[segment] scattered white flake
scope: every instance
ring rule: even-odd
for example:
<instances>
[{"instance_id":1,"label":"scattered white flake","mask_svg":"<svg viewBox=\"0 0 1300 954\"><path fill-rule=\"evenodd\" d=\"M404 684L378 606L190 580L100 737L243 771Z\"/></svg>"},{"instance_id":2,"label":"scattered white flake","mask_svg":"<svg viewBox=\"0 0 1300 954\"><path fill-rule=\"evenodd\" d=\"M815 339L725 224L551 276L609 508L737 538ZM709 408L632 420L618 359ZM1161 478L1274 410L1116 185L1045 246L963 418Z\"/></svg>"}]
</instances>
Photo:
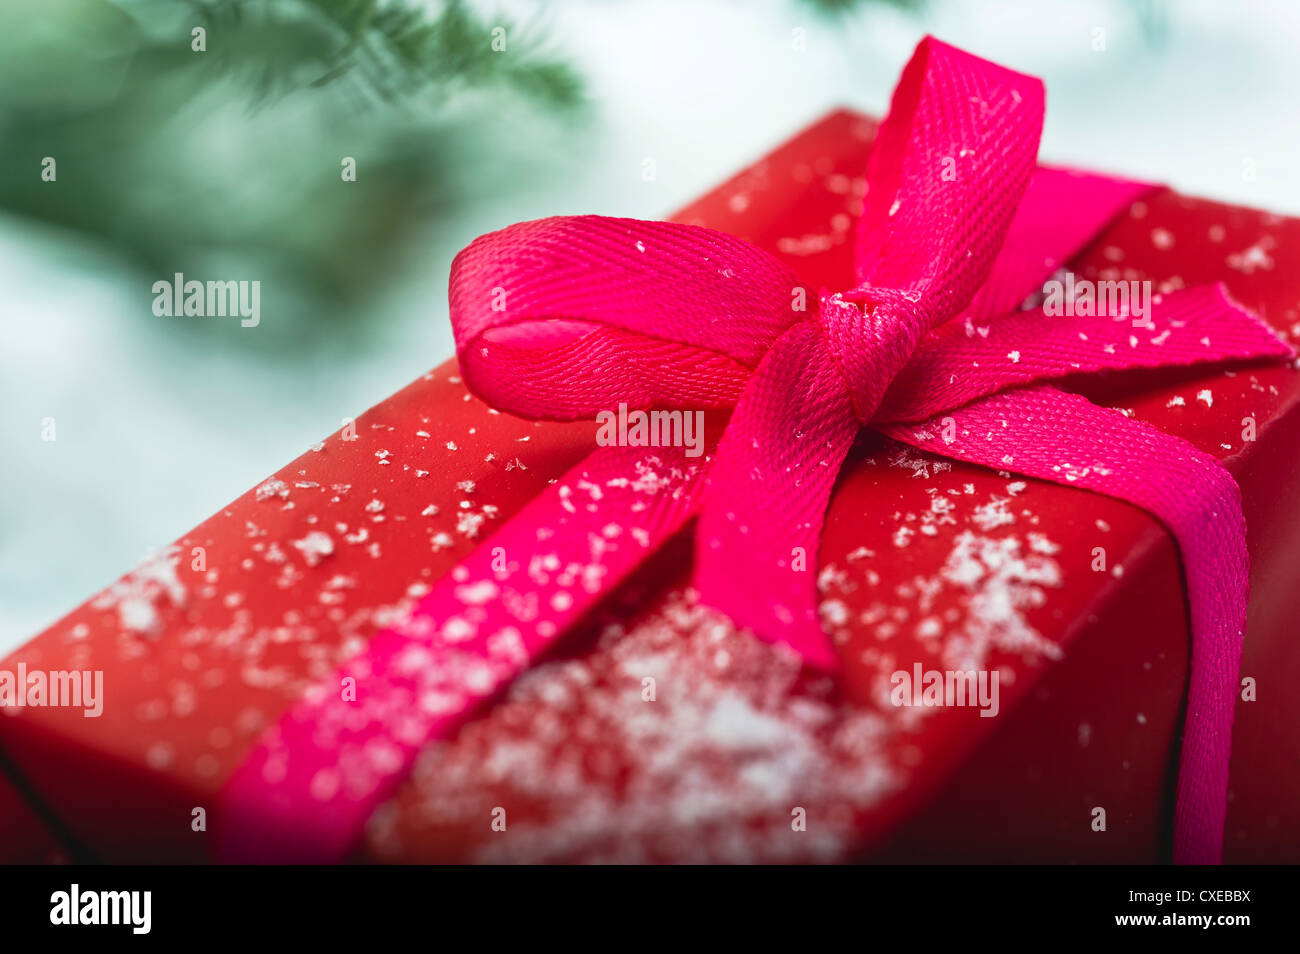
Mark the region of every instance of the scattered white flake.
<instances>
[{"instance_id":1,"label":"scattered white flake","mask_svg":"<svg viewBox=\"0 0 1300 954\"><path fill-rule=\"evenodd\" d=\"M1031 552L1048 555L1054 555L1060 551L1060 546L1054 543L1042 533L1034 531L1027 534L1027 538Z\"/></svg>"},{"instance_id":2,"label":"scattered white flake","mask_svg":"<svg viewBox=\"0 0 1300 954\"><path fill-rule=\"evenodd\" d=\"M125 598L118 603L119 622L123 628L137 633L149 635L155 634L160 628L160 620L158 612L152 602L135 598Z\"/></svg>"},{"instance_id":3,"label":"scattered white flake","mask_svg":"<svg viewBox=\"0 0 1300 954\"><path fill-rule=\"evenodd\" d=\"M971 517L971 521L981 530L986 532L1015 522L1015 516L1007 510L1010 498L992 497L989 502L977 507Z\"/></svg>"},{"instance_id":4,"label":"scattered white flake","mask_svg":"<svg viewBox=\"0 0 1300 954\"><path fill-rule=\"evenodd\" d=\"M166 743L158 742L149 746L146 753L146 761L150 768L160 771L167 769L172 763L174 755L172 747Z\"/></svg>"},{"instance_id":5,"label":"scattered white flake","mask_svg":"<svg viewBox=\"0 0 1300 954\"><path fill-rule=\"evenodd\" d=\"M169 605L178 610L187 604L188 591L177 575L180 549L173 545L160 553L151 556L135 570L112 585L92 600L92 607L101 610L116 608L121 629L143 636L154 637L162 632L164 624L162 610Z\"/></svg>"},{"instance_id":6,"label":"scattered white flake","mask_svg":"<svg viewBox=\"0 0 1300 954\"><path fill-rule=\"evenodd\" d=\"M1078 465L1067 462L1057 465L1053 465L1052 469L1063 476L1067 482L1074 482L1086 478L1094 473L1101 476L1106 476L1112 473L1110 468L1102 464Z\"/></svg>"},{"instance_id":7,"label":"scattered white flake","mask_svg":"<svg viewBox=\"0 0 1300 954\"><path fill-rule=\"evenodd\" d=\"M997 650L1060 658L1060 648L1044 638L1029 624L1024 615L1025 610L1041 606L1047 601L1042 587L1059 587L1062 581L1059 567L1046 551L1056 546L1043 538L1027 554L1022 552L1020 541L1013 537L997 539L963 531L956 539L942 574L942 578L969 591L969 608L964 629L953 632L944 648L944 657L950 669L984 669L989 651Z\"/></svg>"},{"instance_id":8,"label":"scattered white flake","mask_svg":"<svg viewBox=\"0 0 1300 954\"><path fill-rule=\"evenodd\" d=\"M1258 242L1240 253L1229 254L1226 259L1228 266L1249 275L1258 270L1271 270L1274 265L1274 261L1269 253L1275 246L1275 240L1270 236L1266 236Z\"/></svg>"},{"instance_id":9,"label":"scattered white flake","mask_svg":"<svg viewBox=\"0 0 1300 954\"><path fill-rule=\"evenodd\" d=\"M814 255L825 251L833 247L836 242L834 236L823 234L806 234L800 237L782 237L777 240L777 247L780 252L787 255L803 256Z\"/></svg>"},{"instance_id":10,"label":"scattered white flake","mask_svg":"<svg viewBox=\"0 0 1300 954\"><path fill-rule=\"evenodd\" d=\"M283 481L275 478L271 478L265 482L256 489L256 500L263 501L276 496L284 499L288 497L290 492L288 485Z\"/></svg>"},{"instance_id":11,"label":"scattered white flake","mask_svg":"<svg viewBox=\"0 0 1300 954\"><path fill-rule=\"evenodd\" d=\"M1012 363L1019 363L1021 356L1021 352L1017 350L1013 350L1008 353L1007 357L1011 360Z\"/></svg>"},{"instance_id":12,"label":"scattered white flake","mask_svg":"<svg viewBox=\"0 0 1300 954\"><path fill-rule=\"evenodd\" d=\"M651 612L606 630L595 652L534 667L508 688L506 695L449 744L425 748L410 782L425 811L376 814L368 842L391 860L401 859L410 824L427 825L431 836L446 824L469 831L498 804L524 803L531 810L511 817L509 839L486 833L467 849L466 860L485 862L826 862L849 859L857 840L857 818L897 788L903 775L893 749L884 745L888 722L878 710L841 703L831 680L806 681L795 655L765 644L698 605L690 592L678 590L659 598ZM807 807L810 837L787 837L791 805ZM657 699L646 702L640 688L647 677L658 683Z\"/></svg>"},{"instance_id":13,"label":"scattered white flake","mask_svg":"<svg viewBox=\"0 0 1300 954\"><path fill-rule=\"evenodd\" d=\"M819 608L820 615L824 625L828 627L837 627L845 625L849 619L849 613L847 607L841 600L829 599L821 602Z\"/></svg>"},{"instance_id":14,"label":"scattered white flake","mask_svg":"<svg viewBox=\"0 0 1300 954\"><path fill-rule=\"evenodd\" d=\"M475 539L479 536L483 524L489 516L485 508L483 512L477 513L468 511L458 514L457 531L471 539Z\"/></svg>"},{"instance_id":15,"label":"scattered white flake","mask_svg":"<svg viewBox=\"0 0 1300 954\"><path fill-rule=\"evenodd\" d=\"M460 602L470 605L475 605L487 603L498 595L499 591L497 584L489 580L482 580L475 583L469 583L456 587L455 596Z\"/></svg>"},{"instance_id":16,"label":"scattered white flake","mask_svg":"<svg viewBox=\"0 0 1300 954\"><path fill-rule=\"evenodd\" d=\"M923 639L932 639L941 635L943 631L942 621L933 615L922 620L916 627L915 631L917 636Z\"/></svg>"},{"instance_id":17,"label":"scattered white flake","mask_svg":"<svg viewBox=\"0 0 1300 954\"><path fill-rule=\"evenodd\" d=\"M928 479L933 475L937 475L951 470L952 466L950 462L923 455L908 447L900 447L888 457L888 463L892 466L912 470L912 477Z\"/></svg>"},{"instance_id":18,"label":"scattered white flake","mask_svg":"<svg viewBox=\"0 0 1300 954\"><path fill-rule=\"evenodd\" d=\"M322 559L334 553L334 544L332 538L322 531L317 530L309 533L300 540L293 541L293 545L302 555L307 565L313 567L319 564Z\"/></svg>"},{"instance_id":19,"label":"scattered white flake","mask_svg":"<svg viewBox=\"0 0 1300 954\"><path fill-rule=\"evenodd\" d=\"M1210 389L1201 389L1196 396L1197 400L1203 402L1208 407L1213 407L1213 397Z\"/></svg>"}]
</instances>

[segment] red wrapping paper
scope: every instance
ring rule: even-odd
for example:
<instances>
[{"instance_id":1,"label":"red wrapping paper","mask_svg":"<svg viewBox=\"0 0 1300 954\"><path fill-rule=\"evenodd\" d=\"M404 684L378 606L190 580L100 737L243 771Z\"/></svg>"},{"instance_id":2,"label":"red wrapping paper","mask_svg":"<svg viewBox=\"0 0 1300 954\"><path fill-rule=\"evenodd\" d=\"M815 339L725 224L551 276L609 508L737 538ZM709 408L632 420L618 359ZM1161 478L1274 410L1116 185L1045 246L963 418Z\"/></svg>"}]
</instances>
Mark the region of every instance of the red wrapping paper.
<instances>
[{"instance_id":1,"label":"red wrapping paper","mask_svg":"<svg viewBox=\"0 0 1300 954\"><path fill-rule=\"evenodd\" d=\"M839 860L1152 861L1165 859L1187 672L1187 624L1178 555L1169 534L1148 514L1110 498L927 456L868 434L858 444L834 494L818 561L823 618L844 663L840 683L798 669L790 659L695 605L688 587L689 546L683 540L646 566L546 663L528 674L452 742L429 745L408 783L372 818L360 857L383 861L834 861ZM7 710L0 719L0 747L74 837L108 860L191 860L209 858L223 784L258 736L314 681L329 673L542 488L594 448L595 424L532 424L493 411L465 392L450 361L388 399L181 538L169 552L88 601L0 664L0 668L104 669L106 701L101 719L54 707ZM1225 860L1295 860L1300 854L1300 762L1294 757L1300 705L1287 689L1300 674L1300 652L1285 634L1299 533L1296 455L1300 382L1290 366L1258 365L1080 379L1079 389L1223 458L1242 486L1252 560L1250 617L1242 673L1257 680L1257 701L1238 704ZM1152 280L1156 291L1218 281L1294 343L1300 330L1300 221L1165 193L1134 207L1071 266L1080 279ZM845 286L873 121L839 111L675 216L735 234L778 255L813 285ZM1001 710L896 708L888 700L892 670L947 668L959 658L999 670ZM1107 572L1093 571L1096 546L1106 549ZM1258 440L1242 440L1245 417L1254 417ZM1106 809L1107 830L1092 830L1096 807Z\"/></svg>"}]
</instances>

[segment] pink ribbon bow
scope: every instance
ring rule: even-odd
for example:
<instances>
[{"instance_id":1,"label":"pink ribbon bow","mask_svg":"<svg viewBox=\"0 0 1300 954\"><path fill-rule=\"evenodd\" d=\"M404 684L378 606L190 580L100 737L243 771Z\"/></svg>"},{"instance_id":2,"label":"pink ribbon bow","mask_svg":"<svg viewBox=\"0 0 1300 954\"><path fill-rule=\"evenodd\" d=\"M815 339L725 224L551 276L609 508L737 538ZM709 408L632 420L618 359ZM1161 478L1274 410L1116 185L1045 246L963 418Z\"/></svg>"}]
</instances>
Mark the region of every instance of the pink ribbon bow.
<instances>
[{"instance_id":1,"label":"pink ribbon bow","mask_svg":"<svg viewBox=\"0 0 1300 954\"><path fill-rule=\"evenodd\" d=\"M1039 382L1081 372L1287 356L1291 348L1214 286L1160 296L1145 323L1110 317L1052 317L1016 306L1149 186L1035 165L1045 97L1041 83L926 37L906 68L871 153L856 252L857 286L814 296L782 262L736 237L688 225L586 216L524 222L479 238L458 255L451 276L451 313L463 375L470 389L496 408L530 418L580 421L614 409L734 409L714 455L691 459L682 448L602 447L514 517L428 594L407 623L377 635L364 652L283 716L226 787L224 857L327 860L344 856L372 810L397 787L425 742L450 735L693 516L697 516L695 581L701 600L817 667L835 669L836 652L819 625L813 574L795 556L815 557L832 486L852 443L864 426L939 454L1099 492L1132 502L1162 519L1178 541L1186 574L1192 637L1191 677L1176 796L1175 861L1216 862L1222 847L1232 715L1246 604L1247 554L1238 488L1218 461L1176 438ZM361 702L340 702L336 686L348 674L367 686Z\"/></svg>"}]
</instances>

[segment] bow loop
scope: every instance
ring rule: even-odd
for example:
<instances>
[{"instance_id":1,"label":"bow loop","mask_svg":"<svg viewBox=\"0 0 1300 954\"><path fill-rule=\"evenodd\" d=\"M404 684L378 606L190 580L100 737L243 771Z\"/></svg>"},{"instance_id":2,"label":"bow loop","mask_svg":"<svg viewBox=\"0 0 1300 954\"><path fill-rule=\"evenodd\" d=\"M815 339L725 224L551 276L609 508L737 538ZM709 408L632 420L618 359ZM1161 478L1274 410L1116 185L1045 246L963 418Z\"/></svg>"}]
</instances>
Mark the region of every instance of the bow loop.
<instances>
[{"instance_id":1,"label":"bow loop","mask_svg":"<svg viewBox=\"0 0 1300 954\"><path fill-rule=\"evenodd\" d=\"M927 36L907 64L869 158L867 175L869 187L857 234L857 277L876 286L920 294L930 302L928 317L937 324L959 313L986 279L1035 170L1044 111L1044 93L1042 81L995 64Z\"/></svg>"},{"instance_id":2,"label":"bow loop","mask_svg":"<svg viewBox=\"0 0 1300 954\"><path fill-rule=\"evenodd\" d=\"M656 407L702 409L733 407L757 364L789 326L807 317L798 307L803 295L801 279L770 254L733 236L697 226L599 216L572 216L520 223L475 239L453 261L450 279L450 313L463 375L469 388L495 408L531 418L558 420L589 419L622 403L637 409Z\"/></svg>"}]
</instances>

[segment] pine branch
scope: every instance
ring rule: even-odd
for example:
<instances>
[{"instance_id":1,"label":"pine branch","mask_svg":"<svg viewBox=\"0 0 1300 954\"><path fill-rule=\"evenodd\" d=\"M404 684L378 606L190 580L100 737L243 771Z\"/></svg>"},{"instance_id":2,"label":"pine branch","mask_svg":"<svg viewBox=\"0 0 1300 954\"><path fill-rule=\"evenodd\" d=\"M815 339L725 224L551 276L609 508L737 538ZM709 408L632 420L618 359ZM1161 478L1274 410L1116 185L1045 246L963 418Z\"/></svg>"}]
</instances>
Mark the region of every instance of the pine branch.
<instances>
[{"instance_id":1,"label":"pine branch","mask_svg":"<svg viewBox=\"0 0 1300 954\"><path fill-rule=\"evenodd\" d=\"M259 102L305 86L323 87L343 80L357 83L366 97L388 103L437 104L459 89L499 87L547 108L565 109L579 104L582 86L575 72L563 61L544 56L510 20L482 20L460 0L449 0L436 15L395 0L193 0L213 36L239 34L238 51L225 58L224 65L235 73L253 74ZM493 49L494 30L502 31L506 50ZM256 24L256 37L250 37L250 24Z\"/></svg>"},{"instance_id":2,"label":"pine branch","mask_svg":"<svg viewBox=\"0 0 1300 954\"><path fill-rule=\"evenodd\" d=\"M483 20L455 1L432 13L392 0L191 0L188 6L145 0L42 0L41 17L0 4L0 139L9 145L0 159L0 210L98 239L149 275L239 266L282 277L285 297L300 302L301 320L354 320L365 312L353 306L400 270L410 240L438 211L453 207L465 190L466 157L503 111L493 108L468 115L445 108L463 94L524 100L531 115L547 117L580 103L581 91L575 72L509 23ZM355 182L340 181L340 160L353 155L360 170ZM57 159L57 182L39 178L44 157ZM506 29L506 51L493 50L493 27ZM192 28L206 29L204 51L193 49Z\"/></svg>"}]
</instances>

